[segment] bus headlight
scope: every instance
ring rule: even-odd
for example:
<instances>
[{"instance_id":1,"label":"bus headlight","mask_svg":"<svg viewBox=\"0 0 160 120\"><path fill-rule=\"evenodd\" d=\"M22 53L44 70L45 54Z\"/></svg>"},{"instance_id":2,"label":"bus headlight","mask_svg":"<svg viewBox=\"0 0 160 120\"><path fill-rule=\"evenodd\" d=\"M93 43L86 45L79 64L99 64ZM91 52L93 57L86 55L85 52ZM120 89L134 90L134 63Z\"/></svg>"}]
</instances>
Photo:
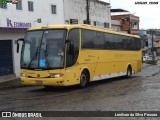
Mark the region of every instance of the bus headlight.
<instances>
[{"instance_id":1,"label":"bus headlight","mask_svg":"<svg viewBox=\"0 0 160 120\"><path fill-rule=\"evenodd\" d=\"M20 76L24 77L28 77L28 75L26 74L21 73Z\"/></svg>"},{"instance_id":2,"label":"bus headlight","mask_svg":"<svg viewBox=\"0 0 160 120\"><path fill-rule=\"evenodd\" d=\"M58 74L50 74L50 77L53 78L58 78L63 76L65 74L61 74L57 73Z\"/></svg>"}]
</instances>

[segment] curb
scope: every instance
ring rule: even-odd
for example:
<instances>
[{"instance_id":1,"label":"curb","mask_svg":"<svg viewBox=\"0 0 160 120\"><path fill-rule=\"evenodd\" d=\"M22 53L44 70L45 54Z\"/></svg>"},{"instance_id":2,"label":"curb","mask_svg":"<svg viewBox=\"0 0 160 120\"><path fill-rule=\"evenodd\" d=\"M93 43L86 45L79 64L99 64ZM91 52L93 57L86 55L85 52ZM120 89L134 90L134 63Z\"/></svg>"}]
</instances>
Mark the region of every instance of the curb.
<instances>
[{"instance_id":1,"label":"curb","mask_svg":"<svg viewBox=\"0 0 160 120\"><path fill-rule=\"evenodd\" d=\"M15 88L23 87L23 86L20 81L20 79L16 79L8 81L4 82L1 82L0 85L0 91L2 89Z\"/></svg>"}]
</instances>

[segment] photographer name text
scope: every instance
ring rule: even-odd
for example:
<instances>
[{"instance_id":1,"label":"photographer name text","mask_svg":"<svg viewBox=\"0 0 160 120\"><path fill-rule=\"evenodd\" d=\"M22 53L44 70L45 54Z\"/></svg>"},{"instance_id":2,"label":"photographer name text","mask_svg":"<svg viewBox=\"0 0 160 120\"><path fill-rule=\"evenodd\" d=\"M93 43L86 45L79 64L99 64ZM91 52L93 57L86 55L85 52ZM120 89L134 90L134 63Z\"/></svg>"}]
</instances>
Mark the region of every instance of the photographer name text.
<instances>
[{"instance_id":1,"label":"photographer name text","mask_svg":"<svg viewBox=\"0 0 160 120\"><path fill-rule=\"evenodd\" d=\"M151 1L153 2L141 1L137 1L136 0L135 5L158 5L160 3L157 1L153 1L155 2Z\"/></svg>"}]
</instances>

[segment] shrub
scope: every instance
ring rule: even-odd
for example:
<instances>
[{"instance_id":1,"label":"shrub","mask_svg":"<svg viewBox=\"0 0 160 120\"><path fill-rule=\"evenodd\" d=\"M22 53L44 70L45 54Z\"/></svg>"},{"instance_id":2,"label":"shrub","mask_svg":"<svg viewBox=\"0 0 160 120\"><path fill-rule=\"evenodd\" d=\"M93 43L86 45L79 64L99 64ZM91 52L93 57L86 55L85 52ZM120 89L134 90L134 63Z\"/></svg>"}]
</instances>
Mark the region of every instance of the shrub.
<instances>
[{"instance_id":1,"label":"shrub","mask_svg":"<svg viewBox=\"0 0 160 120\"><path fill-rule=\"evenodd\" d=\"M150 60L151 61L147 61L144 63L149 64L156 65L158 63L156 61Z\"/></svg>"}]
</instances>

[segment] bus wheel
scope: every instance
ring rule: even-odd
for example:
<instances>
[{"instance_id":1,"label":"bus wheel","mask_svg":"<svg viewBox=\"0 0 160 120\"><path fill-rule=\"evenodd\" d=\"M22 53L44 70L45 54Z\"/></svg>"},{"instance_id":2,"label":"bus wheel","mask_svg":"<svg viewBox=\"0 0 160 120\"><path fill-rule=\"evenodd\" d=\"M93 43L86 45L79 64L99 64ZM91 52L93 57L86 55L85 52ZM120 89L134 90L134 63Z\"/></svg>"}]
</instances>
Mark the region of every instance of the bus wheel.
<instances>
[{"instance_id":1,"label":"bus wheel","mask_svg":"<svg viewBox=\"0 0 160 120\"><path fill-rule=\"evenodd\" d=\"M131 77L132 73L132 69L131 66L128 66L127 71L127 77Z\"/></svg>"},{"instance_id":2,"label":"bus wheel","mask_svg":"<svg viewBox=\"0 0 160 120\"><path fill-rule=\"evenodd\" d=\"M80 81L80 87L83 88L87 87L87 86L89 82L89 75L87 71L85 70L83 70L82 74L81 72Z\"/></svg>"}]
</instances>

